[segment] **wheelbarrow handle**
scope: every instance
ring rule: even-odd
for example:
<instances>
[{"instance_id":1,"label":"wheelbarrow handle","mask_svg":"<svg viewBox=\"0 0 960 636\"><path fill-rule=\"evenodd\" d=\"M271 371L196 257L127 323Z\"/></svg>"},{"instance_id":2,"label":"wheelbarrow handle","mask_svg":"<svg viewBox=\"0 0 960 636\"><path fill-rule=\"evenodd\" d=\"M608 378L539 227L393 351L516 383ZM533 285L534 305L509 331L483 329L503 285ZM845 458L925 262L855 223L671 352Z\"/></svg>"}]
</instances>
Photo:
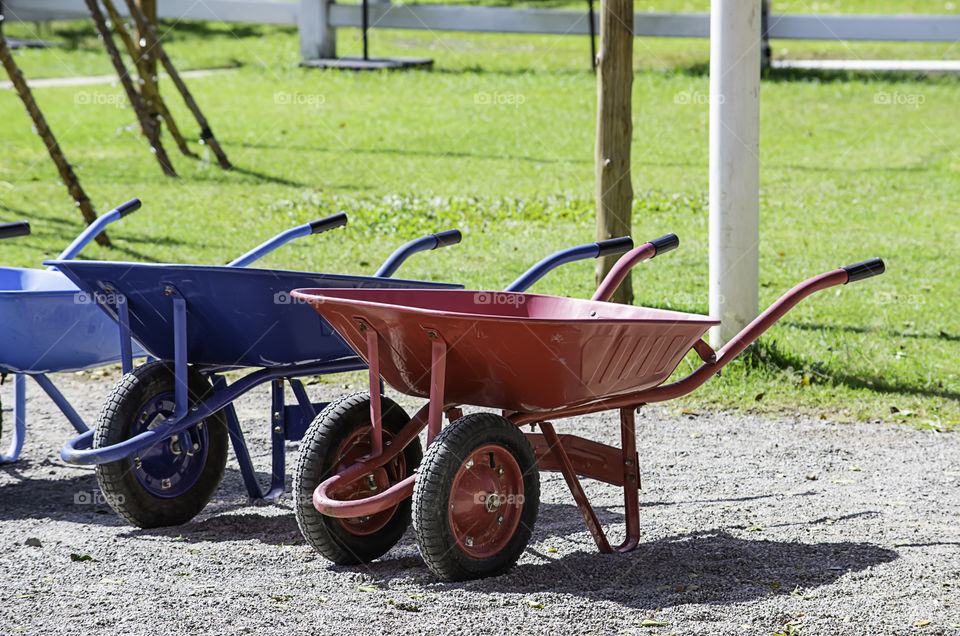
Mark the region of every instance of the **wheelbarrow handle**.
<instances>
[{"instance_id":1,"label":"wheelbarrow handle","mask_svg":"<svg viewBox=\"0 0 960 636\"><path fill-rule=\"evenodd\" d=\"M611 398L547 414L542 413L526 414L510 419L519 426L549 418L570 417L607 410L623 408L675 399L688 394L702 385L744 350L800 302L812 294L826 289L883 273L884 265L880 258L832 270L804 280L785 293L718 350L714 352L707 343L701 340L693 347L703 360L703 364L683 378L670 383L634 392L621 394Z\"/></svg>"},{"instance_id":2,"label":"wheelbarrow handle","mask_svg":"<svg viewBox=\"0 0 960 636\"><path fill-rule=\"evenodd\" d=\"M541 260L525 272L503 290L507 292L521 292L525 291L551 271L561 265L581 260L606 256L625 252L633 247L633 240L629 237L621 237L582 245L559 251Z\"/></svg>"},{"instance_id":3,"label":"wheelbarrow handle","mask_svg":"<svg viewBox=\"0 0 960 636\"><path fill-rule=\"evenodd\" d=\"M847 283L854 282L885 273L885 265L882 259L878 258L874 258L866 261L843 267L841 268L847 272Z\"/></svg>"},{"instance_id":4,"label":"wheelbarrow handle","mask_svg":"<svg viewBox=\"0 0 960 636\"><path fill-rule=\"evenodd\" d=\"M348 223L348 217L346 213L338 213L309 223L313 235L344 226Z\"/></svg>"},{"instance_id":5,"label":"wheelbarrow handle","mask_svg":"<svg viewBox=\"0 0 960 636\"><path fill-rule=\"evenodd\" d=\"M679 245L679 239L676 235L671 233L645 243L624 254L614 265L598 287L591 300L607 301L636 264L651 259L663 253L676 249Z\"/></svg>"},{"instance_id":6,"label":"wheelbarrow handle","mask_svg":"<svg viewBox=\"0 0 960 636\"><path fill-rule=\"evenodd\" d=\"M30 235L31 229L28 222L13 222L15 223L0 224L0 239L12 238Z\"/></svg>"},{"instance_id":7,"label":"wheelbarrow handle","mask_svg":"<svg viewBox=\"0 0 960 636\"><path fill-rule=\"evenodd\" d=\"M262 258L290 241L345 226L349 220L345 213L339 213L294 227L278 234L227 264L230 267L245 267Z\"/></svg>"},{"instance_id":8,"label":"wheelbarrow handle","mask_svg":"<svg viewBox=\"0 0 960 636\"><path fill-rule=\"evenodd\" d=\"M404 261L416 253L459 244L463 238L459 229L452 229L445 231L428 235L411 241L397 248L384 262L373 276L386 278L392 276Z\"/></svg>"},{"instance_id":9,"label":"wheelbarrow handle","mask_svg":"<svg viewBox=\"0 0 960 636\"><path fill-rule=\"evenodd\" d=\"M83 232L75 238L73 242L58 255L55 260L71 260L89 243L104 230L106 226L132 213L141 207L141 200L134 198L120 205L100 216L92 223L85 228Z\"/></svg>"}]
</instances>

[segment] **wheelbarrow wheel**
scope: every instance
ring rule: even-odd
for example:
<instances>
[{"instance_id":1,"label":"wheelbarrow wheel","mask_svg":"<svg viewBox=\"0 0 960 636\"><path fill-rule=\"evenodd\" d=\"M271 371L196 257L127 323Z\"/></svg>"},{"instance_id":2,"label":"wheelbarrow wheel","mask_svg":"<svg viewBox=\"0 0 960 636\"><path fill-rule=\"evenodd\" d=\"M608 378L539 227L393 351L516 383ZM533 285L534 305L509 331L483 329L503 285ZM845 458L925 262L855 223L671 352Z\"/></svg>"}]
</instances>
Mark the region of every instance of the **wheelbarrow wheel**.
<instances>
[{"instance_id":1,"label":"wheelbarrow wheel","mask_svg":"<svg viewBox=\"0 0 960 636\"><path fill-rule=\"evenodd\" d=\"M539 503L539 473L534 452L522 432L506 418L490 413L475 413L458 419L440 432L428 448L416 481L413 498L414 524L420 552L431 571L443 580L461 580L487 577L501 573L514 565L527 545L537 516Z\"/></svg>"},{"instance_id":2,"label":"wheelbarrow wheel","mask_svg":"<svg viewBox=\"0 0 960 636\"><path fill-rule=\"evenodd\" d=\"M314 420L303 437L293 482L295 513L301 533L310 545L330 561L342 565L352 565L370 562L386 553L400 540L411 520L411 502L409 498L391 508L370 516L346 519L338 519L321 514L313 505L313 492L320 483L349 467L371 451L370 438L371 426L369 393L358 393L341 398L329 404ZM349 500L367 497L382 489L386 483L394 484L409 476L420 464L422 452L419 440L415 438L396 459L372 476L373 483L363 480L353 485L348 493L337 493L338 498ZM386 445L411 419L400 406L386 397L381 397L383 439Z\"/></svg>"},{"instance_id":3,"label":"wheelbarrow wheel","mask_svg":"<svg viewBox=\"0 0 960 636\"><path fill-rule=\"evenodd\" d=\"M228 432L224 415L220 411L187 430L189 435L180 435L157 444L133 457L97 466L96 473L100 488L106 500L119 515L132 524L146 528L179 525L187 522L203 509L216 490L222 478L228 451ZM117 444L155 427L173 414L175 405L175 377L172 362L156 361L138 367L121 379L101 409L93 440L94 449ZM188 390L191 405L210 396L214 390L209 380L191 367L188 372Z\"/></svg>"}]
</instances>

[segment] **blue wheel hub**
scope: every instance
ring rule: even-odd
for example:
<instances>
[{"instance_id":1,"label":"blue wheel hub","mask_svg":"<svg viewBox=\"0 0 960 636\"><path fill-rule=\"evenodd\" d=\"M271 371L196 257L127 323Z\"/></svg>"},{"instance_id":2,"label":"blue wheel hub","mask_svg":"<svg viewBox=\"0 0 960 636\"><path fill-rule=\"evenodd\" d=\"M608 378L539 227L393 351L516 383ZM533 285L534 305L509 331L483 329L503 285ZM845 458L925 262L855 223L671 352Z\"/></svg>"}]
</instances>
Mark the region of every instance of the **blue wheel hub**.
<instances>
[{"instance_id":1,"label":"blue wheel hub","mask_svg":"<svg viewBox=\"0 0 960 636\"><path fill-rule=\"evenodd\" d=\"M175 498L190 490L198 480L206 463L209 448L207 426L201 422L196 425L140 453L132 458L134 473L140 485L152 495L161 498ZM132 432L134 436L156 427L174 414L176 397L172 391L153 396L138 413Z\"/></svg>"}]
</instances>

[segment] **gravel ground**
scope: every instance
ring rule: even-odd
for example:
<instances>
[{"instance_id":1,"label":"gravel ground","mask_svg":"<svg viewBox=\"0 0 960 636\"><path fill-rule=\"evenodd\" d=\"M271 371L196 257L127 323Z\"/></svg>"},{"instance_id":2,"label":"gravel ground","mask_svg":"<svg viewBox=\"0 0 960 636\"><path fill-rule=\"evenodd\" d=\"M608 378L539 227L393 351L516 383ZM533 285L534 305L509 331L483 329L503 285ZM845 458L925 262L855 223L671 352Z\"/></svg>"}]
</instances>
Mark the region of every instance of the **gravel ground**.
<instances>
[{"instance_id":1,"label":"gravel ground","mask_svg":"<svg viewBox=\"0 0 960 636\"><path fill-rule=\"evenodd\" d=\"M366 567L332 567L301 541L289 497L276 504L248 503L232 457L217 498L192 522L176 528L143 531L123 524L100 498L93 470L64 465L57 452L69 433L67 423L31 382L27 446L19 463L0 467L0 633L333 633L346 634L415 633L872 634L960 634L960 436L871 424L839 424L807 418L770 419L724 414L678 415L670 409L648 409L638 418L639 450L643 472L641 545L627 555L599 555L559 474L543 474L541 511L530 545L517 566L499 578L456 584L438 582L420 561L412 531L388 555ZM266 469L267 393L263 391L247 395L237 404L259 468ZM66 394L91 420L117 376L58 377ZM623 532L623 503L617 488L588 480L585 486L614 541ZM615 414L562 421L561 431L612 440L619 432ZM311 394L328 399L347 391L338 385L313 385ZM288 446L288 465L295 463L297 445ZM2 388L8 406L13 395L9 384Z\"/></svg>"}]
</instances>

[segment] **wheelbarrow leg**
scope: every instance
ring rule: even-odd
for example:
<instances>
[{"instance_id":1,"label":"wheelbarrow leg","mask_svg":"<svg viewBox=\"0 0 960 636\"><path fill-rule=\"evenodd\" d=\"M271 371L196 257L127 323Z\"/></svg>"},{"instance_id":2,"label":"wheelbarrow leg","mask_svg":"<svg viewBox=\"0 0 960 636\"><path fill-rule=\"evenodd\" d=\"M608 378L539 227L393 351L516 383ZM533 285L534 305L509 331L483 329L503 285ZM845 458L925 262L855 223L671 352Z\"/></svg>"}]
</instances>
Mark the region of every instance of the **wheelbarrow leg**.
<instances>
[{"instance_id":1,"label":"wheelbarrow leg","mask_svg":"<svg viewBox=\"0 0 960 636\"><path fill-rule=\"evenodd\" d=\"M639 506L639 495L640 479L636 446L635 410L631 407L620 409L621 427L621 444L623 461L626 537L621 545L615 549L619 552L627 552L636 548L639 543L640 531Z\"/></svg>"},{"instance_id":2,"label":"wheelbarrow leg","mask_svg":"<svg viewBox=\"0 0 960 636\"><path fill-rule=\"evenodd\" d=\"M249 497L253 499L270 499L275 498L283 493L283 480L284 476L282 435L282 421L280 424L281 428L280 439L281 463L279 469L279 492L277 492L276 433L270 434L274 442L273 454L274 464L272 470L270 490L265 494L259 486L254 468L234 406L231 402L223 410L227 423L228 432L238 463L243 481ZM227 389L227 383L223 376L216 374L211 376L214 388L218 393ZM274 412L276 412L276 396L274 395ZM279 411L282 414L282 405Z\"/></svg>"},{"instance_id":3,"label":"wheelbarrow leg","mask_svg":"<svg viewBox=\"0 0 960 636\"><path fill-rule=\"evenodd\" d=\"M24 442L25 434L25 395L26 391L25 376L17 373L14 377L14 390L15 394L14 405L14 429L8 450L5 454L0 455L0 463L16 462L21 453Z\"/></svg>"},{"instance_id":4,"label":"wheelbarrow leg","mask_svg":"<svg viewBox=\"0 0 960 636\"><path fill-rule=\"evenodd\" d=\"M31 376L57 406L73 426L78 433L84 433L89 430L81 417L68 401L45 374L38 374Z\"/></svg>"},{"instance_id":5,"label":"wheelbarrow leg","mask_svg":"<svg viewBox=\"0 0 960 636\"><path fill-rule=\"evenodd\" d=\"M131 372L133 367L132 362L132 343L129 322L129 307L126 297L121 294L117 293L117 309L120 337L121 357L122 373L125 375Z\"/></svg>"},{"instance_id":6,"label":"wheelbarrow leg","mask_svg":"<svg viewBox=\"0 0 960 636\"><path fill-rule=\"evenodd\" d=\"M598 519L583 490L570 459L563 447L552 424L548 422L540 422L539 425L552 453L560 466L562 474L571 492L588 528L596 543L600 552L609 553L613 551L601 527Z\"/></svg>"},{"instance_id":7,"label":"wheelbarrow leg","mask_svg":"<svg viewBox=\"0 0 960 636\"><path fill-rule=\"evenodd\" d=\"M625 408L620 410L621 422L622 449L626 534L624 541L617 548L612 548L588 499L577 476L576 471L552 424L548 422L540 422L539 425L549 446L550 450L560 467L562 473L588 528L596 543L600 552L605 553L630 551L636 548L639 542L639 479L637 466L636 442L634 413L632 408Z\"/></svg>"},{"instance_id":8,"label":"wheelbarrow leg","mask_svg":"<svg viewBox=\"0 0 960 636\"><path fill-rule=\"evenodd\" d=\"M272 404L271 429L272 453L272 474L270 491L263 497L267 499L275 499L283 494L285 482L285 462L284 379L276 379L272 384Z\"/></svg>"}]
</instances>

